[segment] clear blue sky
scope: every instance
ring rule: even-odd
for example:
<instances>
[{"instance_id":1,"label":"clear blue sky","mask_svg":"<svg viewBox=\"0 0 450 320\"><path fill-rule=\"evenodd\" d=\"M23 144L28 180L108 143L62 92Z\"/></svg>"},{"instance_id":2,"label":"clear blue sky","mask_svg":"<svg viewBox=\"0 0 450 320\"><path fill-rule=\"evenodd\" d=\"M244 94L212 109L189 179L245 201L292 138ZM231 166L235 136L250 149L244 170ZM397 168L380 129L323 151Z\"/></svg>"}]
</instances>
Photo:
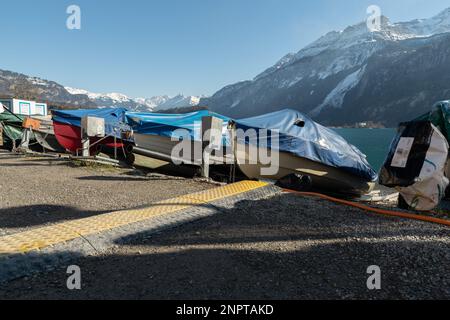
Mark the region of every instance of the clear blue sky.
<instances>
[{"instance_id":1,"label":"clear blue sky","mask_svg":"<svg viewBox=\"0 0 450 320\"><path fill-rule=\"evenodd\" d=\"M16 0L0 2L2 17L0 21L1 51L0 69L11 70L56 81L62 84L98 92L122 92L133 97L183 93L187 95L211 94L225 85L252 78L271 65L288 52L295 52L325 33L365 20L367 5L376 4L381 7L383 14L395 21L431 17L450 5L449 0L341 0L170 0ZM66 28L66 8L72 4L80 5L82 12L82 30L71 31Z\"/></svg>"}]
</instances>

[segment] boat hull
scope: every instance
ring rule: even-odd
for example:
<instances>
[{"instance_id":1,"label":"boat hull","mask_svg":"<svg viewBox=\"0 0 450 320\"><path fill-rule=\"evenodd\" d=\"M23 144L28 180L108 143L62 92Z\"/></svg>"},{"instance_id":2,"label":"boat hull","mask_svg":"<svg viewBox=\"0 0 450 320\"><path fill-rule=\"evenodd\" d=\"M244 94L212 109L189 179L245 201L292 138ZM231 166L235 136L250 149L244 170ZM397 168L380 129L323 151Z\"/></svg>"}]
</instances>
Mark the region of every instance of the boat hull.
<instances>
[{"instance_id":1,"label":"boat hull","mask_svg":"<svg viewBox=\"0 0 450 320\"><path fill-rule=\"evenodd\" d=\"M312 187L318 190L328 191L334 193L354 195L360 195L370 193L376 184L364 180L343 170L312 161L289 153L283 152L272 151L273 159L279 159L276 172L264 175L262 169L270 167L265 165L259 161L249 157L249 154L255 155L259 155L259 148L252 146L243 146L241 145L236 148L236 161L242 173L250 179L264 179L279 180L291 174L296 173L310 176L312 181ZM137 153L168 162L174 162L175 159L179 163L200 166L202 165L201 153L193 153L189 156L184 155L182 158L177 155L173 156L171 151L181 142L172 140L168 137L153 135L148 135L135 133L134 137L137 148ZM230 151L222 157L212 156L210 165L217 165L230 164L234 163L234 158ZM195 148L201 148L201 142L197 141L190 141L192 150Z\"/></svg>"},{"instance_id":2,"label":"boat hull","mask_svg":"<svg viewBox=\"0 0 450 320\"><path fill-rule=\"evenodd\" d=\"M40 125L39 129L33 129L34 137L39 145L43 148L48 151L54 152L61 153L65 152L65 149L61 146L56 138L54 131L53 124L51 117L33 116L33 118L39 121Z\"/></svg>"},{"instance_id":3,"label":"boat hull","mask_svg":"<svg viewBox=\"0 0 450 320\"><path fill-rule=\"evenodd\" d=\"M55 135L49 132L34 130L34 135L36 140L39 144L41 146L45 149L52 152L62 153L66 151L65 150L59 143Z\"/></svg>"},{"instance_id":4,"label":"boat hull","mask_svg":"<svg viewBox=\"0 0 450 320\"><path fill-rule=\"evenodd\" d=\"M268 169L271 165L264 165L259 160L249 156L249 154L254 155L258 155L259 150L255 146L238 146L236 153L237 163L241 171L250 179L266 179L279 180L291 174L307 175L312 179L312 188L322 191L327 191L332 193L347 194L357 196L370 193L375 186L374 182L367 181L338 168L329 166L285 152L272 151L271 158L279 164L274 166L279 169L268 174L264 174L263 169Z\"/></svg>"},{"instance_id":5,"label":"boat hull","mask_svg":"<svg viewBox=\"0 0 450 320\"><path fill-rule=\"evenodd\" d=\"M186 152L181 154L177 152L173 153L173 151L180 147L180 141L173 141L169 137L154 135L134 133L134 139L136 146L135 150L142 151L141 154L164 161L198 166L202 166L202 142L190 140L183 142L186 150L186 147L190 149L190 152ZM233 164L233 157L224 150L221 154L214 151L210 159L210 165L214 165Z\"/></svg>"},{"instance_id":6,"label":"boat hull","mask_svg":"<svg viewBox=\"0 0 450 320\"><path fill-rule=\"evenodd\" d=\"M81 128L76 126L62 123L55 121L54 120L53 124L55 136L58 142L64 149L73 154L81 154L82 150L81 135ZM112 149L117 148L118 150L127 149L127 143L124 143L121 139L117 139L116 143L112 137L108 137L104 139L98 138L90 138L90 145L92 146L90 149L90 154L95 155L104 149L101 147L106 147L106 149Z\"/></svg>"}]
</instances>

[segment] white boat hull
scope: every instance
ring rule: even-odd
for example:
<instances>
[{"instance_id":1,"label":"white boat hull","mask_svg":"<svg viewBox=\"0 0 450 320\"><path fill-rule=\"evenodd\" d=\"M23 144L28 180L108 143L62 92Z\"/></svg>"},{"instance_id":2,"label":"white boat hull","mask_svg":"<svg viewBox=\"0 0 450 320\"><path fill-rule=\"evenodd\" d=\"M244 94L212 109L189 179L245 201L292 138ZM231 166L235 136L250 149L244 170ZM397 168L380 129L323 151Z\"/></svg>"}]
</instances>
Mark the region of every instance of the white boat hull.
<instances>
[{"instance_id":1,"label":"white boat hull","mask_svg":"<svg viewBox=\"0 0 450 320\"><path fill-rule=\"evenodd\" d=\"M375 183L366 181L341 169L329 166L306 159L289 153L283 152L272 151L271 158L278 162L278 169L276 173L272 173L265 175L263 170L268 168L272 165L264 165L256 158L250 158L249 154L254 155L258 155L258 148L253 146L240 147L237 148L237 163L241 171L250 179L269 179L278 180L295 173L311 177L312 181L312 185L315 189L333 192L357 195L368 194L373 190Z\"/></svg>"},{"instance_id":2,"label":"white boat hull","mask_svg":"<svg viewBox=\"0 0 450 320\"><path fill-rule=\"evenodd\" d=\"M356 176L339 169L321 164L289 153L273 151L273 159L279 159L276 172L277 173L263 174L263 169L271 166L269 165L264 165L259 161L250 161L249 154L258 155L259 149L253 146L238 146L236 152L236 162L243 173L250 179L265 179L278 180L294 173L311 176L313 187L320 190L326 190L332 192L358 195L370 193L376 185L372 182L368 182ZM142 150L148 150L148 155L165 161L176 160L180 163L199 166L202 164L201 153L185 155L181 159L177 157L172 157L172 151L181 142L172 140L167 137L153 135L149 135L134 133L135 145ZM229 151L228 154L224 152L225 156L212 156L210 165L234 164L234 159L233 152ZM201 148L201 142L197 141L190 141L191 145L191 151L195 148Z\"/></svg>"},{"instance_id":3,"label":"white boat hull","mask_svg":"<svg viewBox=\"0 0 450 320\"><path fill-rule=\"evenodd\" d=\"M202 142L189 140L189 148L191 152L185 152L188 154L173 154L173 150L177 150L175 148L179 147L180 141L172 141L171 138L162 136L134 133L134 138L136 146L139 149L147 150L155 155L154 157L165 161L198 166L202 166ZM224 156L213 153L210 159L210 165L222 165L227 163L234 163L231 154L226 155L226 152L223 152Z\"/></svg>"}]
</instances>

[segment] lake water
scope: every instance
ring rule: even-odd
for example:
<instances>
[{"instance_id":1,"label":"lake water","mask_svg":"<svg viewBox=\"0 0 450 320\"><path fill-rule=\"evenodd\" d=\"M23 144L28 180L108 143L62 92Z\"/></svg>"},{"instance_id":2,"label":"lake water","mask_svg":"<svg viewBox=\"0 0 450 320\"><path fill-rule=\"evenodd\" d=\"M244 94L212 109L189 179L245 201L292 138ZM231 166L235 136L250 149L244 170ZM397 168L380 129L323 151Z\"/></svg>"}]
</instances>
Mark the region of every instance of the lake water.
<instances>
[{"instance_id":1,"label":"lake water","mask_svg":"<svg viewBox=\"0 0 450 320\"><path fill-rule=\"evenodd\" d=\"M390 145L396 133L396 129L333 129L337 132L349 142L359 148L366 155L369 162L376 171L380 170L383 164L389 150Z\"/></svg>"}]
</instances>

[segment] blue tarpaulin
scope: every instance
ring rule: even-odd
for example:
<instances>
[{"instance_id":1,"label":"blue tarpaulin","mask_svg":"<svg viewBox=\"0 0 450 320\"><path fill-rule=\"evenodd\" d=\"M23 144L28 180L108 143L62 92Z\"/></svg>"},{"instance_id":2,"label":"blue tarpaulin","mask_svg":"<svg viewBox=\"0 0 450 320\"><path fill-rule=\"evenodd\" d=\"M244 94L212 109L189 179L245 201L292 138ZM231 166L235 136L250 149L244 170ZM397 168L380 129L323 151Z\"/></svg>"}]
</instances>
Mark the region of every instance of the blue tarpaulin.
<instances>
[{"instance_id":1,"label":"blue tarpaulin","mask_svg":"<svg viewBox=\"0 0 450 320\"><path fill-rule=\"evenodd\" d=\"M223 120L225 129L228 123L231 119L222 115L205 110L184 114L166 114L146 113L126 112L127 123L132 127L135 132L143 134L163 136L171 138L173 135L175 130L180 129L185 129L187 134L183 136L192 140L201 141L201 130L202 118L208 116L213 116ZM226 130L224 130L224 134L226 134Z\"/></svg>"},{"instance_id":2,"label":"blue tarpaulin","mask_svg":"<svg viewBox=\"0 0 450 320\"><path fill-rule=\"evenodd\" d=\"M265 145L271 148L275 148L283 152L288 152L307 159L344 170L368 181L375 181L378 177L376 172L372 169L366 159L365 155L334 131L318 124L308 117L297 111L288 109L247 119L235 120L237 129L255 129L258 135L257 144L268 141ZM202 117L207 116L215 116L224 120L224 145L229 145L229 137L226 128L228 122L233 119L204 110L186 114L160 114L127 112L126 117L128 122L136 133L172 137L175 130L180 129L186 129L189 139L201 140L200 133ZM279 146L270 144L270 139L262 139L261 134L270 136L276 129L279 133ZM261 133L259 129L268 129L268 133ZM250 143L252 139L244 140L243 143Z\"/></svg>"},{"instance_id":3,"label":"blue tarpaulin","mask_svg":"<svg viewBox=\"0 0 450 320\"><path fill-rule=\"evenodd\" d=\"M122 108L106 108L102 109L90 109L68 110L56 110L52 111L53 116L52 117L53 121L56 121L60 123L81 127L81 119L86 116L96 117L105 119L105 130L107 135L112 136L116 136L117 138L121 138L121 130L128 130L129 128L125 121L125 114L128 109Z\"/></svg>"},{"instance_id":4,"label":"blue tarpaulin","mask_svg":"<svg viewBox=\"0 0 450 320\"><path fill-rule=\"evenodd\" d=\"M304 158L327 165L334 167L339 168L369 181L376 181L378 177L377 173L372 169L365 156L361 151L354 146L350 144L342 137L334 131L315 122L307 116L297 111L289 109L285 109L280 111L250 118L242 119L236 121L237 127L245 130L251 128L259 128L268 129L267 136L272 134L271 130L277 130L279 133L279 144L278 148L271 145L269 140L269 147L285 152L291 153ZM262 138L258 132L258 142Z\"/></svg>"}]
</instances>

